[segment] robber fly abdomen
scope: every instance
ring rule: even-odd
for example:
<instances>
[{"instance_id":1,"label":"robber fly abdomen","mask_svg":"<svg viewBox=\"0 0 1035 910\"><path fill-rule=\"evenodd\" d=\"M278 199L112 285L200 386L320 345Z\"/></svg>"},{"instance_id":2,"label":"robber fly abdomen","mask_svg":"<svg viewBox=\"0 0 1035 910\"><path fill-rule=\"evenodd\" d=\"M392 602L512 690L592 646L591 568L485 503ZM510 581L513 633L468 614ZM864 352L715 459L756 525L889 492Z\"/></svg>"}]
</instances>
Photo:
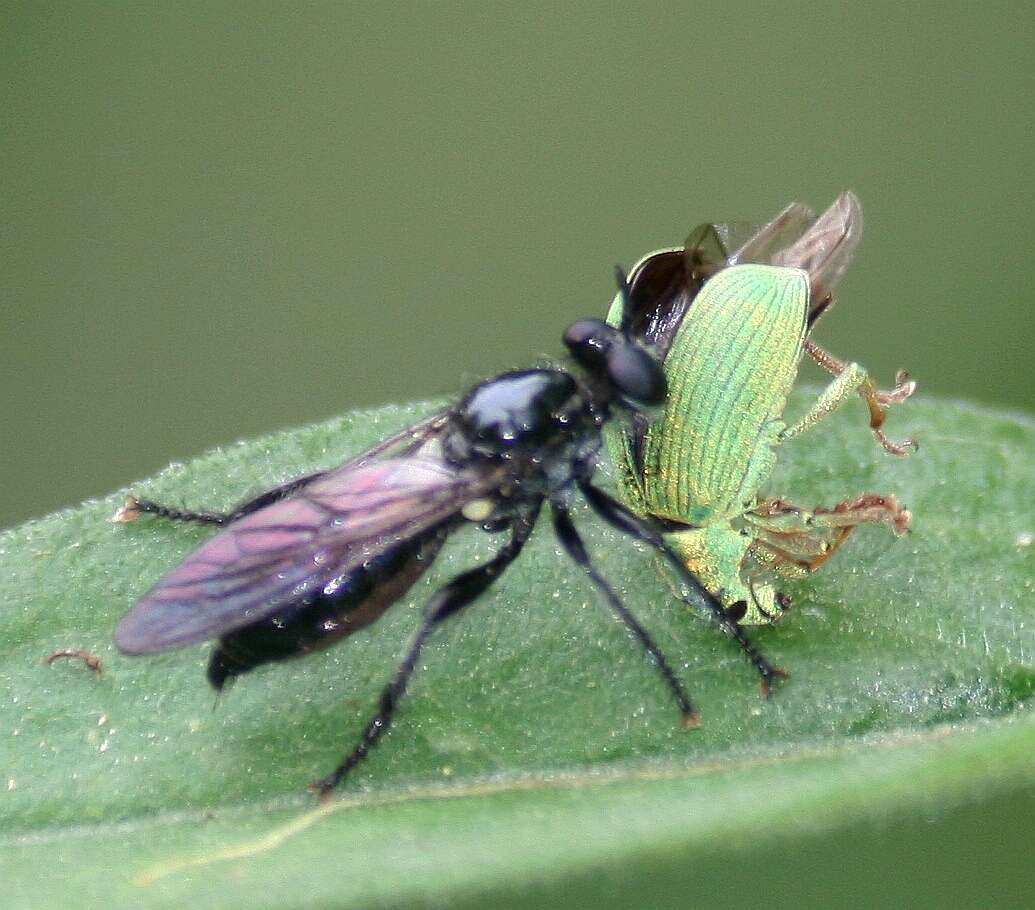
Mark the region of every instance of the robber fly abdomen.
<instances>
[{"instance_id":1,"label":"robber fly abdomen","mask_svg":"<svg viewBox=\"0 0 1035 910\"><path fill-rule=\"evenodd\" d=\"M393 603L404 595L432 564L447 537L450 521L416 539L406 539L377 557L329 582L322 591L288 607L284 612L220 637L209 659L207 678L215 690L222 690L228 681L265 663L297 657L325 648L375 622Z\"/></svg>"}]
</instances>

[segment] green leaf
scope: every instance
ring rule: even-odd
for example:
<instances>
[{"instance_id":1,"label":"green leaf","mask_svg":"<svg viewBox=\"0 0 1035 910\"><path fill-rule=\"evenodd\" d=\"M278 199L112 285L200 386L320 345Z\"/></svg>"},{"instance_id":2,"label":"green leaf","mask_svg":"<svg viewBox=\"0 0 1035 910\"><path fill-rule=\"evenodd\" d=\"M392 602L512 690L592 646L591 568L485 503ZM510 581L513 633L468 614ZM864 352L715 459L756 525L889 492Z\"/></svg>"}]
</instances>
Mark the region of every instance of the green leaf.
<instances>
[{"instance_id":1,"label":"green leaf","mask_svg":"<svg viewBox=\"0 0 1035 910\"><path fill-rule=\"evenodd\" d=\"M915 531L900 541L881 528L862 528L823 570L791 589L795 609L775 627L755 631L757 643L793 676L768 702L760 699L752 670L714 628L673 600L653 558L578 511L593 553L680 669L703 714L702 728L685 733L653 667L557 551L545 523L504 581L431 641L394 728L329 809L314 812L305 784L329 770L354 742L433 585L490 553L499 540L472 530L456 534L432 572L378 624L326 653L250 673L216 703L203 677L206 646L149 658L127 658L113 650L110 631L139 595L211 532L145 519L129 526L107 523L125 491L0 535L0 684L5 695L0 742L0 874L6 907L170 907L575 906L845 906L909 892L913 907L948 899L960 906L1030 880L1029 819L1035 804L1035 719L1024 705L1035 692L1035 422L955 402L919 400L894 410L890 430L920 439L920 453L898 460L877 452L857 404L786 447L770 490L804 504L828 504L861 492L894 492L914 511ZM428 410L425 405L379 409L221 449L132 487L133 492L177 504L215 509L316 466L332 465ZM76 660L41 666L42 656L65 647L88 648L105 662L99 677ZM994 836L976 855L966 839Z\"/></svg>"}]
</instances>

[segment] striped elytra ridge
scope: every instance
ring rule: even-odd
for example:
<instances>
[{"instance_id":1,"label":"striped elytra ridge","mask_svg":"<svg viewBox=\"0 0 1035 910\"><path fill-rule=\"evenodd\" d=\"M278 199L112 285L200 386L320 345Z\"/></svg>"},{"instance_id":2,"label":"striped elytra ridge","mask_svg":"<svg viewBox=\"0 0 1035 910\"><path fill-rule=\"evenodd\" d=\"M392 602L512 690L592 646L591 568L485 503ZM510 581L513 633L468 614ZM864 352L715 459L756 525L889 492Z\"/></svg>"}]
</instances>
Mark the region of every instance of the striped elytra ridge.
<instances>
[{"instance_id":1,"label":"striped elytra ridge","mask_svg":"<svg viewBox=\"0 0 1035 910\"><path fill-rule=\"evenodd\" d=\"M779 420L797 372L805 335L809 296L808 275L801 270L763 265L744 265L726 269L712 278L691 305L676 335L665 364L670 394L662 416L647 432L644 460L646 507L654 515L699 524L738 513L754 500L758 488L771 471L776 457L771 445L784 425Z\"/></svg>"}]
</instances>

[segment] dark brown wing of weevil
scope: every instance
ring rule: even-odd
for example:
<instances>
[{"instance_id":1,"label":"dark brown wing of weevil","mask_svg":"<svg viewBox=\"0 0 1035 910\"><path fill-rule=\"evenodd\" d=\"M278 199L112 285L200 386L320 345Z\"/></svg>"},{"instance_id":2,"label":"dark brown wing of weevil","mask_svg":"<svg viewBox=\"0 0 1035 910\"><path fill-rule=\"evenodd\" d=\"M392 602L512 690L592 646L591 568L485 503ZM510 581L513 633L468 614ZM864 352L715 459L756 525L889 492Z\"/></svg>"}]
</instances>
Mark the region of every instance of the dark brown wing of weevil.
<instances>
[{"instance_id":1,"label":"dark brown wing of weevil","mask_svg":"<svg viewBox=\"0 0 1035 910\"><path fill-rule=\"evenodd\" d=\"M224 635L294 606L367 562L377 559L399 545L454 519L466 503L492 493L498 480L483 472L455 469L432 457L407 457L362 463L359 458L318 478L298 492L233 522L155 584L118 626L114 641L125 654L152 654Z\"/></svg>"}]
</instances>

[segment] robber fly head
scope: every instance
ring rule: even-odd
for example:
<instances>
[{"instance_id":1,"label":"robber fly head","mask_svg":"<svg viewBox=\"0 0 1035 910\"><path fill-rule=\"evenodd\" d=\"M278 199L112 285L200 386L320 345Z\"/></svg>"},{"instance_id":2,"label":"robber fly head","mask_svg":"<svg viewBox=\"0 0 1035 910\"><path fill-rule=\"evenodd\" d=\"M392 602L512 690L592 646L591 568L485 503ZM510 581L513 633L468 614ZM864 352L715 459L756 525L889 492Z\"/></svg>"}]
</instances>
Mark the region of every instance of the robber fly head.
<instances>
[{"instance_id":1,"label":"robber fly head","mask_svg":"<svg viewBox=\"0 0 1035 910\"><path fill-rule=\"evenodd\" d=\"M608 400L636 411L646 410L663 404L667 393L667 385L662 367L658 358L632 338L629 333L629 317L631 313L628 282L623 271L618 267L616 275L623 306L623 315L620 326L616 328L601 320L591 319L580 320L568 327L564 335L564 341L574 359L590 376L596 386L602 386L604 395Z\"/></svg>"}]
</instances>

